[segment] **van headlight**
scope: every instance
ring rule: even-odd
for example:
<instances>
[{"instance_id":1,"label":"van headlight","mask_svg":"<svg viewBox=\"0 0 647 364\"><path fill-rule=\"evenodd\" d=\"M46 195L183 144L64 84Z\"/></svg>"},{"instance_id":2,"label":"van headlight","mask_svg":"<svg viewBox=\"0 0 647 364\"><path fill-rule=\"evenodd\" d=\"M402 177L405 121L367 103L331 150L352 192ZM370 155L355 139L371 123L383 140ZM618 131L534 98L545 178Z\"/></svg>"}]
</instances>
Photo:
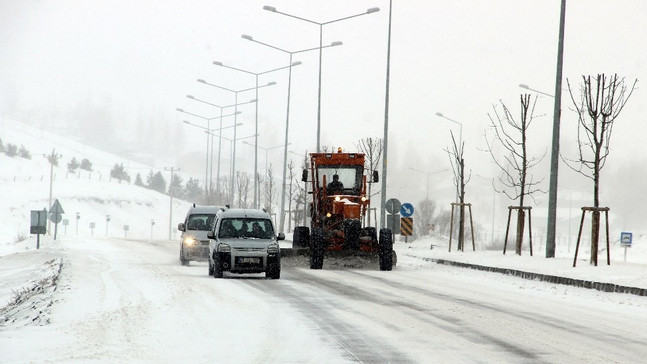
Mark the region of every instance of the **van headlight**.
<instances>
[{"instance_id":1,"label":"van headlight","mask_svg":"<svg viewBox=\"0 0 647 364\"><path fill-rule=\"evenodd\" d=\"M221 243L218 246L218 247L217 251L221 253L227 253L231 252L231 248L229 244Z\"/></svg>"},{"instance_id":2,"label":"van headlight","mask_svg":"<svg viewBox=\"0 0 647 364\"><path fill-rule=\"evenodd\" d=\"M192 237L188 237L184 239L184 244L187 245L193 245L197 244L197 240Z\"/></svg>"},{"instance_id":3,"label":"van headlight","mask_svg":"<svg viewBox=\"0 0 647 364\"><path fill-rule=\"evenodd\" d=\"M273 243L268 245L267 252L270 254L275 254L279 252L280 248L278 244L277 243Z\"/></svg>"}]
</instances>

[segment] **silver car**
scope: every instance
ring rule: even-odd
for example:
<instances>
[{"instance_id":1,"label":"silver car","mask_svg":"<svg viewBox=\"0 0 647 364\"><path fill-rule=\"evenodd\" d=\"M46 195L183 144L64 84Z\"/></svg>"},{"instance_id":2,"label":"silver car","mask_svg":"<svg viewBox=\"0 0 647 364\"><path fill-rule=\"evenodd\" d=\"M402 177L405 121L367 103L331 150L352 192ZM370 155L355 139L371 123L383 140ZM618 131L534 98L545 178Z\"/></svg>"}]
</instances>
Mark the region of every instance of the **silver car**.
<instances>
[{"instance_id":1,"label":"silver car","mask_svg":"<svg viewBox=\"0 0 647 364\"><path fill-rule=\"evenodd\" d=\"M263 210L249 209L223 209L217 214L213 230L208 233L209 241L209 274L217 278L223 277L223 272L227 271L233 273L265 273L266 277L279 280L281 269L281 256L278 241L286 238L282 232L275 236L274 227L269 214Z\"/></svg>"},{"instance_id":2,"label":"silver car","mask_svg":"<svg viewBox=\"0 0 647 364\"><path fill-rule=\"evenodd\" d=\"M209 253L208 245L209 241L207 233L212 230L217 212L221 211L221 207L213 206L198 206L194 205L188 209L184 222L178 224L178 230L182 232L180 244L180 262L184 265L188 265L191 260L198 261L207 261Z\"/></svg>"}]
</instances>

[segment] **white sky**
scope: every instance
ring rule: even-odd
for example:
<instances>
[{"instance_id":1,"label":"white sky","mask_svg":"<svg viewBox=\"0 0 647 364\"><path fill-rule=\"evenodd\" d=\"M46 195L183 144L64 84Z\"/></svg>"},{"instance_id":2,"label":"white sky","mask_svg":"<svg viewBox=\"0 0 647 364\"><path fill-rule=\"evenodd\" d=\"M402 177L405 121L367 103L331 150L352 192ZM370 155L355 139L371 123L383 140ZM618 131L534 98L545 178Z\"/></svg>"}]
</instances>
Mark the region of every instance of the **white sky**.
<instances>
[{"instance_id":1,"label":"white sky","mask_svg":"<svg viewBox=\"0 0 647 364\"><path fill-rule=\"evenodd\" d=\"M195 82L199 78L233 89L253 88L254 77L212 65L213 60L257 73L287 65L287 55L241 39L241 33L291 51L318 46L318 26L262 10L263 5L322 23L380 6L380 12L324 26L323 42L343 41L343 46L324 51L322 77L322 145L347 147L363 137L383 137L388 1L280 1L26 1L8 0L0 2L0 115L39 126L67 128L78 134L78 109L89 103L103 107L109 115L95 124L89 119L83 123L100 132L109 125L122 130L124 142L140 149L138 153L168 149L177 160L193 153L199 159L204 153L204 135L198 130L180 122L191 117L175 112L177 107L210 117L220 114L217 109L186 99L187 93L220 105L233 104L233 95ZM490 178L495 174L486 154L478 150L484 146L483 136L493 104L501 99L514 110L518 110L519 83L553 94L560 0L397 1L393 4L389 141L389 192L403 201L419 202L426 192L426 176L411 170L436 171L449 167L443 148L449 144L449 129L458 133L458 126L434 115L437 111L463 124L467 166L476 174ZM605 1L569 0L567 5L564 68L564 77L578 83L581 74L614 73L642 81L647 71L647 53L640 47L647 36L647 2L639 0ZM640 118L645 112L647 97L639 87L615 127L610 159L603 173L603 193L614 202L641 184L638 169L645 149L631 142L647 132ZM294 56L304 63L293 71L289 149L298 153L315 147L318 60L315 53ZM284 143L287 78L286 71L260 77L260 82L277 81L277 85L259 91L259 147L273 147ZM550 144L553 99L543 96L537 103L538 120L531 148L541 154ZM590 204L590 183L561 165L562 202L583 190L586 202L574 202L575 206ZM575 139L575 116L566 93L563 100L562 152L568 153ZM454 195L448 173L431 176L431 198L451 201ZM492 201L488 180L474 177L467 199ZM254 107L244 106L238 137L254 134ZM253 148L238 143L237 165L253 170ZM277 149L267 153L279 176L282 153ZM534 173L548 180L548 156ZM630 221L631 205L609 203L612 209L624 211ZM265 153L259 149L259 168L263 168ZM499 207L511 203L498 198ZM239 96L243 100L254 98L251 94ZM160 130L151 135L151 125Z\"/></svg>"}]
</instances>

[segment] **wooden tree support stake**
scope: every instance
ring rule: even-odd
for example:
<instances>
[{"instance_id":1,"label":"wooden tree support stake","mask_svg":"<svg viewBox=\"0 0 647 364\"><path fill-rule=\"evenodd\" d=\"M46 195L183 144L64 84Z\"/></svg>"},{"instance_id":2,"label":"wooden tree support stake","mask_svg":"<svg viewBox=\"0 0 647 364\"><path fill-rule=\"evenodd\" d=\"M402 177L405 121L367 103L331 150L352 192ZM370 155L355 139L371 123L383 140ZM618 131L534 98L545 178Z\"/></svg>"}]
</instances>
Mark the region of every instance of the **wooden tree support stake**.
<instances>
[{"instance_id":1,"label":"wooden tree support stake","mask_svg":"<svg viewBox=\"0 0 647 364\"><path fill-rule=\"evenodd\" d=\"M452 208L451 210L450 227L449 250L450 253L451 251L452 237L454 222L454 210L455 206L463 206L461 207L467 206L469 210L470 225L472 241L473 251L475 251L475 245L474 236L473 223L472 214L471 203L451 203Z\"/></svg>"},{"instance_id":2,"label":"wooden tree support stake","mask_svg":"<svg viewBox=\"0 0 647 364\"><path fill-rule=\"evenodd\" d=\"M529 236L530 256L533 256L532 237L531 212L532 206L525 206L521 207L517 206L508 206L509 211L506 230L503 253L504 255L506 254L508 237L509 235L509 231L511 218L511 214L512 210L516 210L523 209L528 211L528 216Z\"/></svg>"},{"instance_id":3,"label":"wooden tree support stake","mask_svg":"<svg viewBox=\"0 0 647 364\"><path fill-rule=\"evenodd\" d=\"M606 241L607 261L607 265L610 265L610 255L609 232L609 228L608 215L609 207L582 207L582 214L580 226L577 240L575 254L573 263L573 267L576 267L576 263L582 231L585 217L585 213L588 211L593 212L605 212L606 228ZM595 253L596 258L594 261L595 266L597 266L597 250Z\"/></svg>"}]
</instances>

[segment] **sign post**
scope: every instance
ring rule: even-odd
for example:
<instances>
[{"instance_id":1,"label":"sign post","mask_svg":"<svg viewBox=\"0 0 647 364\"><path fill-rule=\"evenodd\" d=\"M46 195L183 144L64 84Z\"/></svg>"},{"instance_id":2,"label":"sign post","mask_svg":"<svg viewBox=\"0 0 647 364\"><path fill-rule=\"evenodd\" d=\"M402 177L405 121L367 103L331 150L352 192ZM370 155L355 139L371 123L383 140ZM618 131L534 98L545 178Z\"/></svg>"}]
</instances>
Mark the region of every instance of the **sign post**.
<instances>
[{"instance_id":1,"label":"sign post","mask_svg":"<svg viewBox=\"0 0 647 364\"><path fill-rule=\"evenodd\" d=\"M61 216L64 212L64 211L61 205L58 200L57 198L50 209L50 221L55 223L54 241L55 239L56 241L58 222L59 224L62 220L62 216Z\"/></svg>"},{"instance_id":2,"label":"sign post","mask_svg":"<svg viewBox=\"0 0 647 364\"><path fill-rule=\"evenodd\" d=\"M626 263L627 252L627 248L630 248L632 244L632 233L630 232L621 232L620 246L624 247L624 260Z\"/></svg>"},{"instance_id":3,"label":"sign post","mask_svg":"<svg viewBox=\"0 0 647 364\"><path fill-rule=\"evenodd\" d=\"M39 249L40 241L40 234L45 234L47 227L47 211L45 208L42 210L31 210L31 215L30 234L37 234L37 249Z\"/></svg>"},{"instance_id":4,"label":"sign post","mask_svg":"<svg viewBox=\"0 0 647 364\"><path fill-rule=\"evenodd\" d=\"M390 217L390 222L391 223L387 222L392 231L392 239L395 240L395 234L399 232L399 229L396 229L396 223L399 219L399 215L398 213L401 209L401 202L396 198L391 198L385 202L385 207L386 211L391 215L386 218Z\"/></svg>"}]
</instances>

